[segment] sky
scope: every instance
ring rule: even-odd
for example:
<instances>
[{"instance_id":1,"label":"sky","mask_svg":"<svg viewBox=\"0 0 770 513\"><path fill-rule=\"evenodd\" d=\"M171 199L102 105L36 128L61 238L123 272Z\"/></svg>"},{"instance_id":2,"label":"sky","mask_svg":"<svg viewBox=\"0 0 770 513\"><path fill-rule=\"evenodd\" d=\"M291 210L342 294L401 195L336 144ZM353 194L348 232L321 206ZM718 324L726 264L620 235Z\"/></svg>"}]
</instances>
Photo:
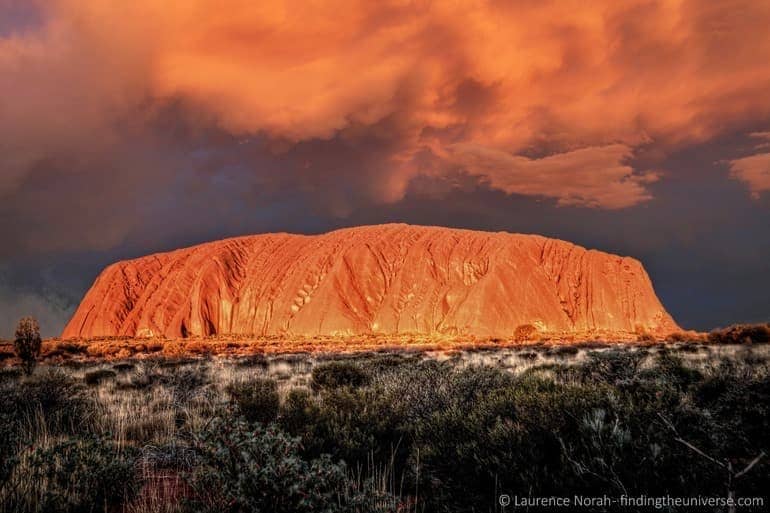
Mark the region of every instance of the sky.
<instances>
[{"instance_id":1,"label":"sky","mask_svg":"<svg viewBox=\"0 0 770 513\"><path fill-rule=\"evenodd\" d=\"M317 233L348 226L394 222L540 234L639 259L645 266L665 307L684 328L707 330L732 323L770 321L770 68L770 3L738 0L446 1L359 0L291 1L212 0L107 2L100 0L0 0L0 338L11 338L18 317L35 314L45 336L57 336L100 270L111 262L230 236L277 231Z\"/></svg>"}]
</instances>

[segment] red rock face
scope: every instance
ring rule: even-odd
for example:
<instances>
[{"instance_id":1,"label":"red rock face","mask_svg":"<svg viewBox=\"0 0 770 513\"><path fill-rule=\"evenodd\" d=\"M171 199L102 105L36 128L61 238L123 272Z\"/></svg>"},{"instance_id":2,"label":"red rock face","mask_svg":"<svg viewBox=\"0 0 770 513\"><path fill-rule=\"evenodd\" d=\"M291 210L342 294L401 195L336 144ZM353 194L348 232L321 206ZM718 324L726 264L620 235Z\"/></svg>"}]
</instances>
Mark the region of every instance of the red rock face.
<instances>
[{"instance_id":1,"label":"red rock face","mask_svg":"<svg viewBox=\"0 0 770 513\"><path fill-rule=\"evenodd\" d=\"M218 334L293 335L424 334L511 336L519 325L532 324L543 332L635 332L667 333L679 329L656 297L648 275L638 260L585 249L570 243L538 236L403 225L384 225L340 230L317 236L270 234L234 238L112 264L101 273L63 332L63 337L146 336L184 337Z\"/></svg>"}]
</instances>

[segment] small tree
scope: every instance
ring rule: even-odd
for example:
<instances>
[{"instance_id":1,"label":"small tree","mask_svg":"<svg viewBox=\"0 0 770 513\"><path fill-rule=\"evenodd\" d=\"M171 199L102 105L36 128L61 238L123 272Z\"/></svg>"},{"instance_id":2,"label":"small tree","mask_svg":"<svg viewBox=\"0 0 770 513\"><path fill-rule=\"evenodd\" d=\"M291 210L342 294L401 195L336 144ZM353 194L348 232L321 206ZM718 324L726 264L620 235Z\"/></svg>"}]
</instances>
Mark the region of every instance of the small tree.
<instances>
[{"instance_id":1,"label":"small tree","mask_svg":"<svg viewBox=\"0 0 770 513\"><path fill-rule=\"evenodd\" d=\"M40 353L42 341L41 341L39 324L37 320L31 317L23 317L19 322L16 328L14 346L16 354L22 360L22 364L25 374L30 375L36 363L36 359Z\"/></svg>"},{"instance_id":2,"label":"small tree","mask_svg":"<svg viewBox=\"0 0 770 513\"><path fill-rule=\"evenodd\" d=\"M534 325L530 324L523 324L525 325L520 325L515 329L514 336L515 341L520 342L524 342L532 339L538 330Z\"/></svg>"}]
</instances>

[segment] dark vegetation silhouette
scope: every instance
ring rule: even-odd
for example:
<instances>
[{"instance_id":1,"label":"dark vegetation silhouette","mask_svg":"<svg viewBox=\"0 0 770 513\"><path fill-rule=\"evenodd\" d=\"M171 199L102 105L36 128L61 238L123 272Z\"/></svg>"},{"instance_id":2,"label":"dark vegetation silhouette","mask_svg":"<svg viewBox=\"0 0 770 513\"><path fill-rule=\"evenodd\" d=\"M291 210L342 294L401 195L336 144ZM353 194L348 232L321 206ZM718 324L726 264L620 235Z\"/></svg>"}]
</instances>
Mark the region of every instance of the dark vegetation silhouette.
<instances>
[{"instance_id":1,"label":"dark vegetation silhouette","mask_svg":"<svg viewBox=\"0 0 770 513\"><path fill-rule=\"evenodd\" d=\"M29 377L17 368L0 368L0 512L145 512L154 511L238 513L254 511L341 512L498 512L500 493L529 497L622 495L750 497L765 496L770 486L770 383L769 346L761 343L763 330L719 333L719 340L737 340L731 345L685 342L631 346L552 346L534 344L519 350L455 352L440 360L418 352L356 353L348 355L260 355L234 360L209 357L68 363L56 368L40 365ZM766 505L739 509L762 512Z\"/></svg>"},{"instance_id":2,"label":"dark vegetation silhouette","mask_svg":"<svg viewBox=\"0 0 770 513\"><path fill-rule=\"evenodd\" d=\"M40 354L42 342L40 334L40 328L37 320L31 317L24 317L19 320L15 333L14 344L14 349L16 354L21 360L23 369L27 375L31 374L33 369Z\"/></svg>"}]
</instances>

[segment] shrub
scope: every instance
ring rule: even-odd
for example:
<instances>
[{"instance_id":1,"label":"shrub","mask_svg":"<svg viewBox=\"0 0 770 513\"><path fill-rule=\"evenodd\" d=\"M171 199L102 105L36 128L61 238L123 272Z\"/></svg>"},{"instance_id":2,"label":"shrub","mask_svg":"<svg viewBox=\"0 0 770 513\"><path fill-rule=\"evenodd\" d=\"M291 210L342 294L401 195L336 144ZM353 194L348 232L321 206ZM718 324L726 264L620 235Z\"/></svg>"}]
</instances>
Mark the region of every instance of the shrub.
<instances>
[{"instance_id":1,"label":"shrub","mask_svg":"<svg viewBox=\"0 0 770 513\"><path fill-rule=\"evenodd\" d=\"M86 372L84 376L84 382L89 385L97 385L103 381L103 380L115 378L117 374L115 371L107 369L97 369L97 370Z\"/></svg>"},{"instance_id":2,"label":"shrub","mask_svg":"<svg viewBox=\"0 0 770 513\"><path fill-rule=\"evenodd\" d=\"M35 450L30 457L30 482L45 486L32 496L38 501L36 509L42 511L73 512L93 512L110 510L121 505L138 491L138 482L135 471L136 453L128 447L120 449L104 438L92 437L83 439L69 438L50 447Z\"/></svg>"},{"instance_id":3,"label":"shrub","mask_svg":"<svg viewBox=\"0 0 770 513\"><path fill-rule=\"evenodd\" d=\"M280 431L275 425L267 427L250 425L242 421L214 419L205 430L194 437L194 448L198 458L194 470L186 478L192 494L188 505L189 511L218 513L264 511L279 513L326 512L383 511L378 506L379 502L392 503L385 497L367 496L357 492L348 482L346 465L332 462L328 455L312 460L306 460L299 456L299 441Z\"/></svg>"},{"instance_id":4,"label":"shrub","mask_svg":"<svg viewBox=\"0 0 770 513\"><path fill-rule=\"evenodd\" d=\"M128 381L116 381L116 388L121 389L129 389L140 390L150 388L160 381L164 376L158 373L158 367L156 362L148 360L137 366L134 371L129 376Z\"/></svg>"},{"instance_id":5,"label":"shrub","mask_svg":"<svg viewBox=\"0 0 770 513\"><path fill-rule=\"evenodd\" d=\"M242 367L257 367L265 370L269 368L269 362L267 358L262 354L255 354L241 357L235 360L235 365Z\"/></svg>"},{"instance_id":6,"label":"shrub","mask_svg":"<svg viewBox=\"0 0 770 513\"><path fill-rule=\"evenodd\" d=\"M125 372L129 372L135 369L136 365L132 363L126 362L120 362L122 363L117 363L112 366L113 370L120 373Z\"/></svg>"},{"instance_id":7,"label":"shrub","mask_svg":"<svg viewBox=\"0 0 770 513\"><path fill-rule=\"evenodd\" d=\"M651 342L656 340L654 336L651 334L643 331L637 334L637 341L640 342Z\"/></svg>"},{"instance_id":8,"label":"shrub","mask_svg":"<svg viewBox=\"0 0 770 513\"><path fill-rule=\"evenodd\" d=\"M697 343L691 342L687 342L677 347L678 351L685 353L697 353L700 349L701 345L700 347Z\"/></svg>"},{"instance_id":9,"label":"shrub","mask_svg":"<svg viewBox=\"0 0 770 513\"><path fill-rule=\"evenodd\" d=\"M51 434L80 432L91 427L98 411L96 402L86 394L84 387L62 371L57 369L47 369L46 371L17 382L6 383L0 390L0 406L3 411L11 412L17 422L32 418L40 413L45 424L45 429ZM27 424L33 427L37 424Z\"/></svg>"},{"instance_id":10,"label":"shrub","mask_svg":"<svg viewBox=\"0 0 770 513\"><path fill-rule=\"evenodd\" d=\"M277 384L274 380L266 378L256 378L243 382L232 383L225 388L232 402L236 405L241 415L251 422L270 423L276 419L280 404L280 400L277 389Z\"/></svg>"},{"instance_id":11,"label":"shrub","mask_svg":"<svg viewBox=\"0 0 770 513\"><path fill-rule=\"evenodd\" d=\"M209 383L210 378L208 366L200 363L196 360L191 360L195 365L175 367L173 371L155 375L154 379L170 388L172 392L175 403L183 403L188 402L199 393L204 386ZM171 368L166 365L161 364L161 368Z\"/></svg>"},{"instance_id":12,"label":"shrub","mask_svg":"<svg viewBox=\"0 0 770 513\"><path fill-rule=\"evenodd\" d=\"M313 425L317 423L321 412L315 403L309 390L301 388L290 389L283 403L280 408L279 423L287 432L296 435L307 433Z\"/></svg>"},{"instance_id":13,"label":"shrub","mask_svg":"<svg viewBox=\"0 0 770 513\"><path fill-rule=\"evenodd\" d=\"M642 379L654 380L660 385L670 385L675 387L680 390L686 390L692 385L702 380L703 376L698 370L688 367L684 362L681 357L670 353L662 353L657 356L655 365L638 373Z\"/></svg>"},{"instance_id":14,"label":"shrub","mask_svg":"<svg viewBox=\"0 0 770 513\"><path fill-rule=\"evenodd\" d=\"M579 348L571 345L561 345L551 348L546 354L551 355L557 358L569 358L574 356L579 353Z\"/></svg>"},{"instance_id":15,"label":"shrub","mask_svg":"<svg viewBox=\"0 0 770 513\"><path fill-rule=\"evenodd\" d=\"M55 347L55 350L62 352L60 353L77 354L82 354L87 353L87 346L73 342L58 342Z\"/></svg>"},{"instance_id":16,"label":"shrub","mask_svg":"<svg viewBox=\"0 0 770 513\"><path fill-rule=\"evenodd\" d=\"M193 365L200 362L199 358L188 357L177 357L175 358L162 358L157 362L159 367L166 369L166 368L171 369L181 368L186 366Z\"/></svg>"},{"instance_id":17,"label":"shrub","mask_svg":"<svg viewBox=\"0 0 770 513\"><path fill-rule=\"evenodd\" d=\"M565 467L559 442L559 434L572 432L578 420L588 408L603 406L607 402L603 387L595 388L559 385L549 379L532 377L514 378L496 369L481 368L450 372L435 401L417 415L411 423L416 441L421 466L418 485L425 499L427 511L470 511L483 504L491 503L500 487L506 490L525 489L539 495L555 494L561 485L569 491L570 474ZM433 395L431 389L426 395Z\"/></svg>"},{"instance_id":18,"label":"shrub","mask_svg":"<svg viewBox=\"0 0 770 513\"><path fill-rule=\"evenodd\" d=\"M733 344L770 343L770 324L756 324L750 325L740 324L712 331L708 336L708 341L712 343L721 344Z\"/></svg>"},{"instance_id":19,"label":"shrub","mask_svg":"<svg viewBox=\"0 0 770 513\"><path fill-rule=\"evenodd\" d=\"M515 341L520 342L524 342L532 339L533 336L538 332L537 328L533 325L529 324L524 324L517 327L514 332L514 337Z\"/></svg>"},{"instance_id":20,"label":"shrub","mask_svg":"<svg viewBox=\"0 0 770 513\"><path fill-rule=\"evenodd\" d=\"M295 434L302 435L304 447L308 454L317 456L323 453L329 453L335 458L364 465L368 459L380 462L389 462L394 459L401 459L402 454L393 454L396 449L403 451L407 448L406 442L401 443L407 435L403 429L404 419L401 415L401 403L383 393L380 389L342 387L322 390L316 404L311 403L304 411L307 416L308 424Z\"/></svg>"},{"instance_id":21,"label":"shrub","mask_svg":"<svg viewBox=\"0 0 770 513\"><path fill-rule=\"evenodd\" d=\"M0 383L7 381L12 381L16 380L22 376L23 372L21 369L15 368L4 368L0 367Z\"/></svg>"},{"instance_id":22,"label":"shrub","mask_svg":"<svg viewBox=\"0 0 770 513\"><path fill-rule=\"evenodd\" d=\"M0 399L0 490L2 490L18 460L16 456L17 447L19 442L19 430L18 419L14 417L14 412L7 408L4 400ZM0 494L0 500L2 500L2 494Z\"/></svg>"},{"instance_id":23,"label":"shrub","mask_svg":"<svg viewBox=\"0 0 770 513\"><path fill-rule=\"evenodd\" d=\"M311 374L311 387L316 390L336 388L345 386L352 387L359 387L364 385L369 382L369 376L358 364L348 361L332 361L327 363L319 364L313 368Z\"/></svg>"},{"instance_id":24,"label":"shrub","mask_svg":"<svg viewBox=\"0 0 770 513\"><path fill-rule=\"evenodd\" d=\"M42 342L40 335L40 329L37 320L31 317L23 317L18 323L15 334L14 347L17 356L21 359L24 370L27 375L31 374L33 369L40 354Z\"/></svg>"},{"instance_id":25,"label":"shrub","mask_svg":"<svg viewBox=\"0 0 770 513\"><path fill-rule=\"evenodd\" d=\"M143 344L139 344L139 346L145 346L146 351L150 353L154 353L162 351L165 345L161 342L149 342L145 345Z\"/></svg>"},{"instance_id":26,"label":"shrub","mask_svg":"<svg viewBox=\"0 0 770 513\"><path fill-rule=\"evenodd\" d=\"M199 354L203 355L210 354L212 350L210 345L203 341L188 341L184 346L183 352L191 354Z\"/></svg>"},{"instance_id":27,"label":"shrub","mask_svg":"<svg viewBox=\"0 0 770 513\"><path fill-rule=\"evenodd\" d=\"M666 336L665 340L668 342L686 342L692 338L686 333L682 332L672 332Z\"/></svg>"},{"instance_id":28,"label":"shrub","mask_svg":"<svg viewBox=\"0 0 770 513\"><path fill-rule=\"evenodd\" d=\"M625 349L613 349L605 351L592 351L587 353L588 361L583 365L576 369L582 376L582 380L586 380L613 384L617 384L622 381L632 379L638 371L645 356L642 352L632 351Z\"/></svg>"},{"instance_id":29,"label":"shrub","mask_svg":"<svg viewBox=\"0 0 770 513\"><path fill-rule=\"evenodd\" d=\"M402 365L407 365L416 361L417 361L415 355L391 354L384 354L382 355L376 355L363 359L359 362L365 372L374 375L391 370Z\"/></svg>"}]
</instances>

